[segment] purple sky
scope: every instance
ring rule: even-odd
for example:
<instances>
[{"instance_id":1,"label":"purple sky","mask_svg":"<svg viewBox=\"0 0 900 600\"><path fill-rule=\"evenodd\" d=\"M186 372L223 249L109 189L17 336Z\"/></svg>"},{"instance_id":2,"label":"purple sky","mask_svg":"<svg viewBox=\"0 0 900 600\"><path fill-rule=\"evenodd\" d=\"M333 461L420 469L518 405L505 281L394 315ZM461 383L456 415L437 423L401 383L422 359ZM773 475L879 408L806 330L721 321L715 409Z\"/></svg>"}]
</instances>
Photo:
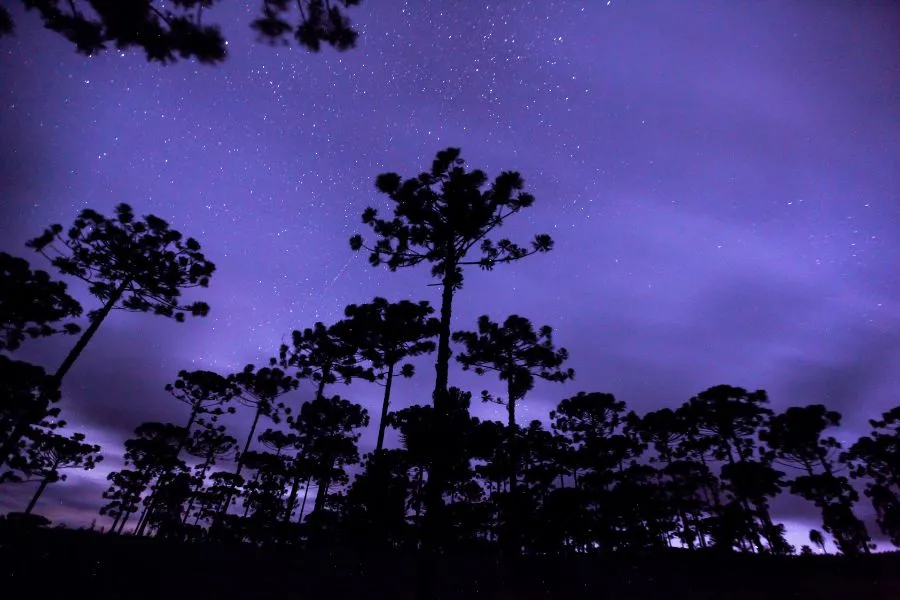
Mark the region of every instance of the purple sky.
<instances>
[{"instance_id":1,"label":"purple sky","mask_svg":"<svg viewBox=\"0 0 900 600\"><path fill-rule=\"evenodd\" d=\"M555 251L485 274L470 272L456 305L454 329L472 329L481 313L500 321L513 312L554 328L557 343L568 348L577 379L570 384L539 385L524 403L523 418L544 418L558 401L581 390L612 392L638 412L680 404L707 387L723 383L768 391L775 408L821 402L845 414L845 441L867 431L865 420L898 403L900 355L900 180L900 12L888 2L811 1L706 2L500 0L486 3L367 1L349 13L362 34L356 51L319 53L257 44L247 24L257 8L230 1L211 12L229 40L230 57L222 66L148 64L140 53L82 56L15 7L18 36L0 40L0 249L48 266L22 244L52 222L67 224L86 206L108 214L119 201L166 219L177 229L198 239L218 268L208 291L188 296L211 303L211 316L180 325L155 316L113 313L65 380L63 408L72 426L106 448L104 468L51 487L38 511L82 524L96 514L107 471L121 467L121 443L142 420L184 421L186 409L162 391L181 369L233 370L270 357L290 330L339 319L345 305L374 297L440 300L425 271L394 273L373 269L347 244L366 205L389 206L374 190L374 176L387 170L411 177L429 166L436 150L459 145L470 168L520 171L537 202L503 231L522 242L541 231L556 238ZM73 339L30 341L16 356L55 369ZM395 407L429 401L433 358L422 362L419 377L398 384ZM381 387L356 385L332 389L374 410ZM454 370L451 382L473 391L501 389L496 382ZM781 515L805 536L805 502L780 502ZM28 492L3 488L0 503L13 507ZM71 289L89 311L98 305L76 281ZM297 405L312 394L308 384L293 399ZM475 414L490 418L495 407L478 405ZM240 438L248 413L232 421ZM375 443L372 429L362 438L367 449Z\"/></svg>"}]
</instances>

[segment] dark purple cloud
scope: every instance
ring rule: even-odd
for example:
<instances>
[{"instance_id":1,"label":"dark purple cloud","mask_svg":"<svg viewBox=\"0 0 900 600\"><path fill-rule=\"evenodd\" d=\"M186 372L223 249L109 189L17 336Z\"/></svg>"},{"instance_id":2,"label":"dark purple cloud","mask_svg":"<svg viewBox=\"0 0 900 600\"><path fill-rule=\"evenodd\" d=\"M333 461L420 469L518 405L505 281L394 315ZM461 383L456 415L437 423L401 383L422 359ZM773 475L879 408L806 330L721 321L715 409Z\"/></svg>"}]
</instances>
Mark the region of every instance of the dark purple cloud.
<instances>
[{"instance_id":1,"label":"dark purple cloud","mask_svg":"<svg viewBox=\"0 0 900 600\"><path fill-rule=\"evenodd\" d=\"M85 206L107 212L123 200L199 239L219 268L204 298L213 306L209 318L180 325L149 316L117 314L101 330L65 383L65 405L73 425L104 441L115 465L116 446L141 420L182 420L184 410L161 389L184 367L228 371L269 357L290 330L338 318L345 304L383 297L438 300L426 274L376 271L346 246L365 205L388 206L373 190L374 175L389 169L408 176L426 168L437 149L460 145L471 167L520 170L538 203L505 231L518 240L546 230L558 241L555 252L488 274L470 273L457 305L455 327L470 327L481 313L500 319L513 312L554 327L557 342L569 348L578 379L567 385L540 385L527 401L526 416L542 419L560 399L579 390L611 391L638 411L679 403L719 382L768 390L774 406L822 402L845 413L846 440L864 432L866 419L897 403L900 194L896 163L900 150L900 12L886 3L829 2L692 3L501 1L484 8L448 2L410 3L367 0L354 16L363 31L358 51L316 54L255 44L243 11L226 5L217 11L230 41L230 59L220 67L149 65L138 55L77 56L65 42L17 12L19 35L0 41L0 134L0 249L33 258L21 244L51 222L67 223ZM428 400L430 359L421 362L420 377L399 386L398 405ZM71 339L32 343L21 355L54 368ZM57 498L96 507L102 469ZM379 389L355 385L339 392L374 408ZM497 383L454 372L454 382L475 391ZM800 526L805 508L781 512Z\"/></svg>"}]
</instances>

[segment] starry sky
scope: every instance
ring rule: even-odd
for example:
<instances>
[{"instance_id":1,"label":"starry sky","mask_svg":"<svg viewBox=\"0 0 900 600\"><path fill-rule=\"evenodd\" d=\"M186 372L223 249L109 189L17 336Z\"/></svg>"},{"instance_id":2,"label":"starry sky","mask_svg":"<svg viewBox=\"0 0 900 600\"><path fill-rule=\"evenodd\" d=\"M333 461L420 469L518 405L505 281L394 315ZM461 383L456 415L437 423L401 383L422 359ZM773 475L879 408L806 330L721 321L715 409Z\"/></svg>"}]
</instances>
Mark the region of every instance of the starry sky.
<instances>
[{"instance_id":1,"label":"starry sky","mask_svg":"<svg viewBox=\"0 0 900 600\"><path fill-rule=\"evenodd\" d=\"M67 225L87 206L110 215L115 204L127 201L140 214L155 214L197 240L218 268L209 289L185 297L211 303L210 317L179 324L148 315L113 312L65 380L63 408L72 426L106 449L103 467L50 488L37 511L80 526L95 517L107 472L121 467L121 444L143 420L186 420L186 409L162 390L183 369L210 369L225 374L272 356L291 330L340 319L344 306L374 298L440 301L425 269L394 273L371 267L347 245L367 205L388 209L389 201L374 191L375 175L391 170L410 177L427 168L438 149L460 146L468 165L494 176L502 170L519 170L537 203L505 226L503 234L525 242L540 231L554 236L556 250L489 273L469 272L456 304L454 329L472 329L481 313L500 321L513 312L554 328L556 344L568 348L577 379L567 384L539 384L520 410L523 419L545 418L558 401L581 390L611 392L639 413L680 403L714 384L766 389L775 408L819 402L844 413L844 442L867 432L866 420L898 403L900 355L900 164L900 11L888 2L762 0L758 2L583 0L499 0L484 2L367 0L349 13L361 35L356 51L319 53L258 43L248 25L256 3L224 2L210 13L229 41L229 59L219 66L148 64L142 54L112 51L88 59L14 6L18 34L0 42L0 249L48 265L22 244L52 223ZM28 342L16 356L55 369L74 340L66 337ZM430 400L432 357L419 363L419 376L397 385L395 408ZM805 502L782 499L774 505L798 544L817 519ZM382 388L363 384L331 389L376 411ZM499 382L454 370L450 384L500 392ZM30 490L2 489L0 504L21 505ZM98 305L76 281L70 289L89 311ZM494 405L474 405L475 414L502 419ZM251 415L240 414L231 423L239 439ZM309 383L293 396L297 405L313 393ZM374 446L374 426L361 439L364 451Z\"/></svg>"}]
</instances>

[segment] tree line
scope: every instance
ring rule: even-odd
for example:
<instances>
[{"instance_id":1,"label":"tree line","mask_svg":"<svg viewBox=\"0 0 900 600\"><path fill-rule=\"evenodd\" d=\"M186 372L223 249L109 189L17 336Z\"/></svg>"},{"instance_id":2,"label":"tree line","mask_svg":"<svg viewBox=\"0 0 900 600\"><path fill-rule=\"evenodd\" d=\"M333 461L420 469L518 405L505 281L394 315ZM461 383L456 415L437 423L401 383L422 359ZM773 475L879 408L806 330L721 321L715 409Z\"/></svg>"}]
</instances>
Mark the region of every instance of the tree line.
<instances>
[{"instance_id":1,"label":"tree line","mask_svg":"<svg viewBox=\"0 0 900 600\"><path fill-rule=\"evenodd\" d=\"M538 380L565 382L574 379L567 351L554 345L552 329L515 314L497 322L485 314L467 329L454 326L452 316L469 268L489 270L553 250L553 239L542 233L523 245L495 235L507 220L535 203L518 172L503 172L492 180L481 170L467 170L457 147L438 152L429 170L407 179L391 172L377 176L376 189L392 201L393 213L384 219L371 207L361 215L374 237L353 236L350 247L387 271L428 267L440 292L440 304L380 298L346 307L342 320L293 331L270 360L232 373L182 370L164 390L188 408L184 423L140 423L124 445L124 468L110 473L102 509L108 533L158 537L180 541L322 548L345 546L419 551L426 579L441 552L486 552L508 556L646 552L678 547L686 550L778 554L796 553L770 511L771 500L785 492L809 501L821 517L821 529L810 532L810 542L826 550L824 531L843 555L862 555L875 548L857 511L860 487L875 510L880 532L900 547L900 406L870 421L872 432L845 448L832 436L842 417L819 403L773 411L765 392L718 384L679 405L638 415L608 392L580 392L559 402L546 421L522 422L517 412ZM0 389L0 484L36 486L20 518L32 515L44 492L74 469L92 470L103 458L82 432L66 434L60 385L112 310L143 312L178 321L207 315L211 307L202 301L184 302L182 292L207 287L216 269L194 241L154 215L139 218L123 203L109 217L84 209L68 230L56 224L26 244L64 275L83 282L98 301L83 330L77 321L84 311L65 285L18 257L0 253ZM471 415L472 394L449 383L452 362L479 375L501 380L504 394L481 392L479 400L504 406L506 421L481 420ZM411 359L436 353L432 401L395 410L390 403L398 382L418 375ZM54 373L11 357L27 340L54 335L74 336L74 346ZM336 385L367 381L380 400L376 449L362 456L358 438L371 419L367 409L334 393ZM249 429L226 428L222 416L239 412L248 415ZM315 384L313 397L290 401L303 380ZM400 447L385 447L387 428L399 432Z\"/></svg>"}]
</instances>

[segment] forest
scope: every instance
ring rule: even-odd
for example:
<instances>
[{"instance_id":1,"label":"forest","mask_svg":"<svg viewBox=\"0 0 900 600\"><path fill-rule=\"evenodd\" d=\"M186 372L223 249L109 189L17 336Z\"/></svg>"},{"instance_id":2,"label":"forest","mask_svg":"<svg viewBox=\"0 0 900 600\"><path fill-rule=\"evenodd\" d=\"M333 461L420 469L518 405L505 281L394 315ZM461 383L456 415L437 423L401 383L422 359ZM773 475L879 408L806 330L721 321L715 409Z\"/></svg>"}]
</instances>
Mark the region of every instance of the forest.
<instances>
[{"instance_id":1,"label":"forest","mask_svg":"<svg viewBox=\"0 0 900 600\"><path fill-rule=\"evenodd\" d=\"M820 403L774 410L766 392L714 382L678 406L638 414L611 393L589 389L564 398L542 419L521 418L537 382L578 382L566 349L554 343L554 329L531 315L484 316L461 324L454 309L479 299L466 295L465 275L535 260L554 249L554 240L545 232L520 241L500 237L501 228L536 203L519 172L468 169L458 147L438 151L429 168L409 177L390 172L377 175L374 189L389 201L389 215L368 207L360 216L361 232L348 239L347 256L362 255L381 278L406 269L427 270L441 300L434 306L411 289L405 298L368 297L345 307L340 321L297 324L267 361L229 372L185 368L174 374L159 396L181 405L183 421L134 423L133 435L124 441L123 468L109 472L96 523L76 530L40 515L48 487L65 490L68 475L102 465L104 448L66 423L73 408L62 386L114 309L183 322L216 310L202 299L217 270L199 242L159 217L120 203L110 216L85 208L71 224L53 224L28 242L21 256L0 251L0 490L31 489L27 503L0 517L0 580L12 597L60 598L87 594L97 598L279 597L460 598L481 594L499 598L693 598L900 597L895 554L875 545L874 537L900 548L900 406L869 417L870 431L850 444L837 441L842 415ZM24 10L84 55L137 48L150 62L218 64L225 60L227 43L218 24L207 19L216 1L120 2L23 1ZM347 13L362 0L297 0L262 0L249 26L264 42L296 43L310 51L354 49L358 36ZM820 520L801 547L790 544L771 504L785 494L800 498ZM33 364L16 357L22 347L51 336L69 336L72 347L59 366ZM402 408L395 407L411 377L426 379L433 393ZM468 370L504 393L463 389L453 376ZM339 394L349 384L364 385L376 414ZM507 415L501 422L472 415L476 403L494 403ZM0 6L0 37L13 34L18 16ZM363 454L359 438L368 426L378 430L375 449ZM86 308L69 293L69 285L78 286L96 301ZM238 415L250 428L228 427L229 415ZM874 510L876 531L860 517Z\"/></svg>"},{"instance_id":2,"label":"forest","mask_svg":"<svg viewBox=\"0 0 900 600\"><path fill-rule=\"evenodd\" d=\"M494 236L502 225L535 203L518 172L503 172L492 180L481 170L467 170L458 147L438 151L430 169L406 180L395 172L378 175L375 188L390 199L394 214L383 217L369 207L360 218L371 234L351 237L348 250L365 253L371 265L388 272L427 267L442 293L439 308L426 301L375 299L346 307L343 320L293 331L268 362L230 373L182 369L164 389L185 406L183 423L140 422L125 442L124 469L109 473L97 536L153 538L159 543L224 548L418 556L420 578L433 578L443 557L490 557L521 566L534 559L657 555L672 552L782 556L836 552L848 558L870 554L876 547L856 510L863 500L874 508L880 533L900 547L900 406L870 420L871 432L845 448L832 436L842 416L818 403L772 411L765 391L716 384L675 408L638 415L610 393L589 390L561 400L548 416L549 428L539 420L522 423L516 413L538 380L564 382L574 378L566 349L554 346L552 329L514 314L497 323L485 314L466 329L452 321L454 303L465 302L464 275L468 269L491 270L553 250L553 239L541 233L525 244ZM67 431L60 385L112 309L142 312L178 321L207 315L211 307L201 300L185 303L181 293L207 288L216 268L195 241L152 214L138 218L130 206L121 203L111 217L86 208L68 229L56 223L26 244L64 276L84 283L98 302L83 330L77 321L84 309L67 291L67 284L14 255L2 254L2 406L0 436L3 485L36 485L28 505L5 516L6 529L33 532L50 524L39 514L41 496L49 485L62 485L68 472L93 469L103 459L102 450L82 433ZM770 501L781 493L800 496L819 512L822 527L809 532L810 545L793 548L770 512ZM371 421L367 410L334 392L353 381L375 383L380 405L377 448L361 457L357 440ZM29 340L52 335L73 336L72 349L54 373L12 357ZM408 378L434 376L432 401L392 410L392 393ZM451 363L502 383L506 394L473 393L451 385ZM477 419L469 413L473 401L495 403L506 409L506 422ZM219 418L240 411L251 417L249 431L227 430ZM410 359L436 353L434 374L418 373ZM314 383L315 395L289 400L301 381ZM401 447L386 447L386 429L397 430Z\"/></svg>"}]
</instances>

